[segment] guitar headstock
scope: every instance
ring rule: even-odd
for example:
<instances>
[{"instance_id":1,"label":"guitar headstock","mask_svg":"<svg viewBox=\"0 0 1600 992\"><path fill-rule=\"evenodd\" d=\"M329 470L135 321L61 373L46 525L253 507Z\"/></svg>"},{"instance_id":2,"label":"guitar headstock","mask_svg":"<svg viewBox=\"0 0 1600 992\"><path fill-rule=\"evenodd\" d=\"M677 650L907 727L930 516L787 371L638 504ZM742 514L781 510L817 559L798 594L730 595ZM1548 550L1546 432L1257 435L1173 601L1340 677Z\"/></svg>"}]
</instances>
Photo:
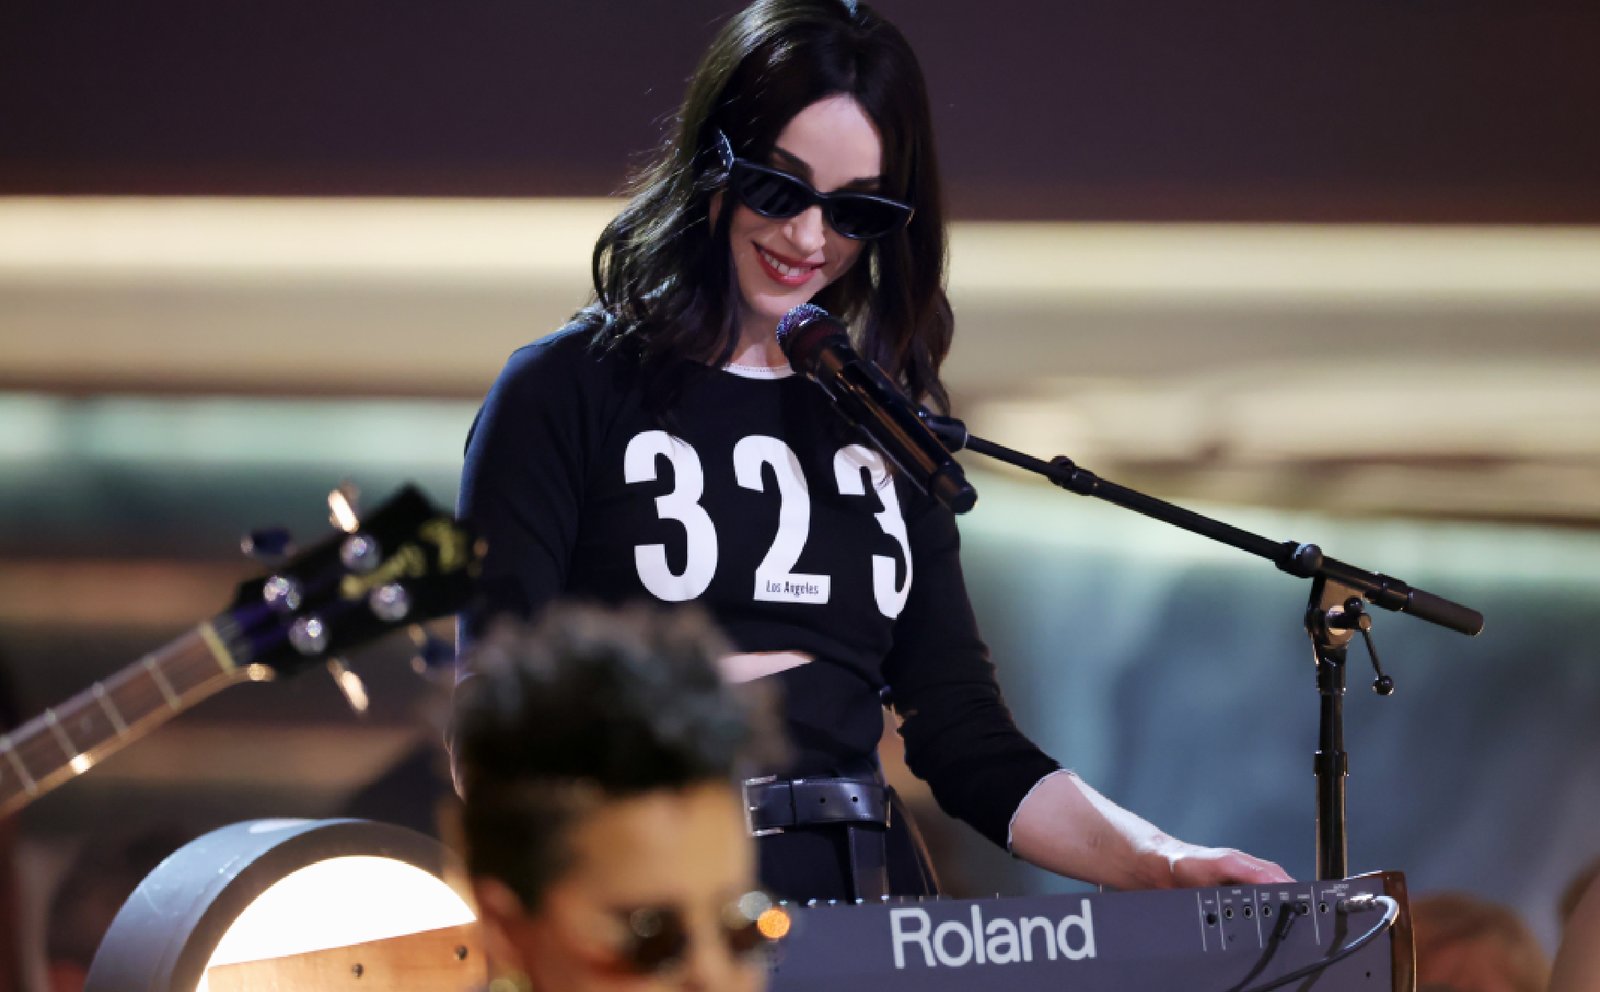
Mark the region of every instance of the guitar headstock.
<instances>
[{"instance_id":1,"label":"guitar headstock","mask_svg":"<svg viewBox=\"0 0 1600 992\"><path fill-rule=\"evenodd\" d=\"M370 514L338 520L344 528L261 577L241 584L232 605L214 621L215 628L239 666L263 666L279 676L291 674L395 630L458 610L466 604L481 566L482 546L465 525L433 506L417 488L407 485Z\"/></svg>"}]
</instances>

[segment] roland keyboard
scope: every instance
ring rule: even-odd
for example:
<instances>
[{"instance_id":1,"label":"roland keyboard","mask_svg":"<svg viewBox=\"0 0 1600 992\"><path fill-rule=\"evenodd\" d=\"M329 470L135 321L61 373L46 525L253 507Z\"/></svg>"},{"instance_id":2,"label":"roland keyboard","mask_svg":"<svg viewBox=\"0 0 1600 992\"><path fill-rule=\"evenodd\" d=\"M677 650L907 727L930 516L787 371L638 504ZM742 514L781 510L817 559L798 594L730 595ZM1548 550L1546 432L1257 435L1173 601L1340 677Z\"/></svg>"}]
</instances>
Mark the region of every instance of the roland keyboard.
<instances>
[{"instance_id":1,"label":"roland keyboard","mask_svg":"<svg viewBox=\"0 0 1600 992\"><path fill-rule=\"evenodd\" d=\"M905 900L866 904L791 906L792 930L774 947L769 992L943 992L998 989L1008 992L1249 992L1269 987L1303 968L1315 971L1278 987L1333 992L1413 989L1415 968L1404 876L1386 871L1339 881L1225 888L1077 894L973 900ZM1344 951L1376 927L1379 932L1351 954Z\"/></svg>"}]
</instances>

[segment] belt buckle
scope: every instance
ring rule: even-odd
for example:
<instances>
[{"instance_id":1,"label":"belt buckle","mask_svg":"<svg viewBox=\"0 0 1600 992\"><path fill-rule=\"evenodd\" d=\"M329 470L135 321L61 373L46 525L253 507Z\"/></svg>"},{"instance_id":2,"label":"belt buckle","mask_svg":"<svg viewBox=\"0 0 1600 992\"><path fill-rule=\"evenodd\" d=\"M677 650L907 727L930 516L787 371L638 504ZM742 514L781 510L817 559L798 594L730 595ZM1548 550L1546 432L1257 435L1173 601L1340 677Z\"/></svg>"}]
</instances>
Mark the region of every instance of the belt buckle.
<instances>
[{"instance_id":1,"label":"belt buckle","mask_svg":"<svg viewBox=\"0 0 1600 992\"><path fill-rule=\"evenodd\" d=\"M756 829L753 822L752 815L756 808L751 802L747 787L771 784L778 780L778 775L768 775L743 780L741 784L741 797L743 801L745 825L748 835L756 838L781 834L785 833L785 827L772 827L760 829Z\"/></svg>"}]
</instances>

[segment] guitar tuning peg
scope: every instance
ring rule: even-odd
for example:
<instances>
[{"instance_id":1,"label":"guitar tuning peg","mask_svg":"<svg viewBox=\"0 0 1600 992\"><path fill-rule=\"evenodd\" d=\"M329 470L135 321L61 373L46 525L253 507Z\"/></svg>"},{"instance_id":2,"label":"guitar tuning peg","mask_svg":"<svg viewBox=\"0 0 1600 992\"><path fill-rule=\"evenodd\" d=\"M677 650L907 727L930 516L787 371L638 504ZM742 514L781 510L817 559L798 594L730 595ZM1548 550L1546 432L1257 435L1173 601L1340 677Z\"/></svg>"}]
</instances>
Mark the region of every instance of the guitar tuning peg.
<instances>
[{"instance_id":1,"label":"guitar tuning peg","mask_svg":"<svg viewBox=\"0 0 1600 992\"><path fill-rule=\"evenodd\" d=\"M293 578L275 574L264 581L262 591L263 601L273 610L280 614L291 614L300 608L303 596L303 590L301 584ZM316 632L308 631L297 634L292 631L291 637L299 636L304 638ZM309 654L321 649L313 647ZM299 649L301 643L297 641L295 646Z\"/></svg>"},{"instance_id":2,"label":"guitar tuning peg","mask_svg":"<svg viewBox=\"0 0 1600 992\"><path fill-rule=\"evenodd\" d=\"M293 551L293 542L289 531L281 526L254 530L244 536L240 542L241 552L247 556L269 563L275 563L287 557Z\"/></svg>"},{"instance_id":3,"label":"guitar tuning peg","mask_svg":"<svg viewBox=\"0 0 1600 992\"><path fill-rule=\"evenodd\" d=\"M351 481L345 480L329 493L328 498L330 513L330 523L348 533L354 534L359 528L359 490Z\"/></svg>"},{"instance_id":4,"label":"guitar tuning peg","mask_svg":"<svg viewBox=\"0 0 1600 992\"><path fill-rule=\"evenodd\" d=\"M452 670L455 660L455 653L453 644L447 640L435 636L419 625L415 625L408 629L416 651L411 660L411 666L416 675L427 676Z\"/></svg>"},{"instance_id":5,"label":"guitar tuning peg","mask_svg":"<svg viewBox=\"0 0 1600 992\"><path fill-rule=\"evenodd\" d=\"M310 614L296 619L288 630L288 639L292 647L303 656L312 657L322 654L329 647L330 633L328 627L318 615Z\"/></svg>"},{"instance_id":6,"label":"guitar tuning peg","mask_svg":"<svg viewBox=\"0 0 1600 992\"><path fill-rule=\"evenodd\" d=\"M364 683L360 676L349 668L348 664L341 658L331 658L327 661L326 666L336 686L344 697L347 703L358 716L364 716L368 710L369 700Z\"/></svg>"},{"instance_id":7,"label":"guitar tuning peg","mask_svg":"<svg viewBox=\"0 0 1600 992\"><path fill-rule=\"evenodd\" d=\"M376 541L368 535L360 533L352 533L342 541L340 549L340 561L347 569L356 574L365 574L374 570L382 562L382 551Z\"/></svg>"}]
</instances>

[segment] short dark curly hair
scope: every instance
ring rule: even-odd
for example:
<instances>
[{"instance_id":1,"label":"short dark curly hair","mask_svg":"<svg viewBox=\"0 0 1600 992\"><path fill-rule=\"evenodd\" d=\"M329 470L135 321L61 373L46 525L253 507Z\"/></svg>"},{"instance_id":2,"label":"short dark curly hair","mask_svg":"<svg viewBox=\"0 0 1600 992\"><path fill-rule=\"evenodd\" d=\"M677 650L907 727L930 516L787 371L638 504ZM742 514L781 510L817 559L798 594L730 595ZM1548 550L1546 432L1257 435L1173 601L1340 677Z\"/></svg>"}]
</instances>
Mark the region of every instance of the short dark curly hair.
<instances>
[{"instance_id":1,"label":"short dark curly hair","mask_svg":"<svg viewBox=\"0 0 1600 992\"><path fill-rule=\"evenodd\" d=\"M606 801L711 782L731 782L749 767L782 760L774 706L763 688L725 684L715 662L732 649L701 611L688 607L668 611L640 605L617 609L562 603L547 608L535 625L505 622L474 647L470 674L456 688L451 721L456 772L463 799L461 819L469 872L503 881L532 912L546 890L571 864L567 833L576 821Z\"/></svg>"}]
</instances>

